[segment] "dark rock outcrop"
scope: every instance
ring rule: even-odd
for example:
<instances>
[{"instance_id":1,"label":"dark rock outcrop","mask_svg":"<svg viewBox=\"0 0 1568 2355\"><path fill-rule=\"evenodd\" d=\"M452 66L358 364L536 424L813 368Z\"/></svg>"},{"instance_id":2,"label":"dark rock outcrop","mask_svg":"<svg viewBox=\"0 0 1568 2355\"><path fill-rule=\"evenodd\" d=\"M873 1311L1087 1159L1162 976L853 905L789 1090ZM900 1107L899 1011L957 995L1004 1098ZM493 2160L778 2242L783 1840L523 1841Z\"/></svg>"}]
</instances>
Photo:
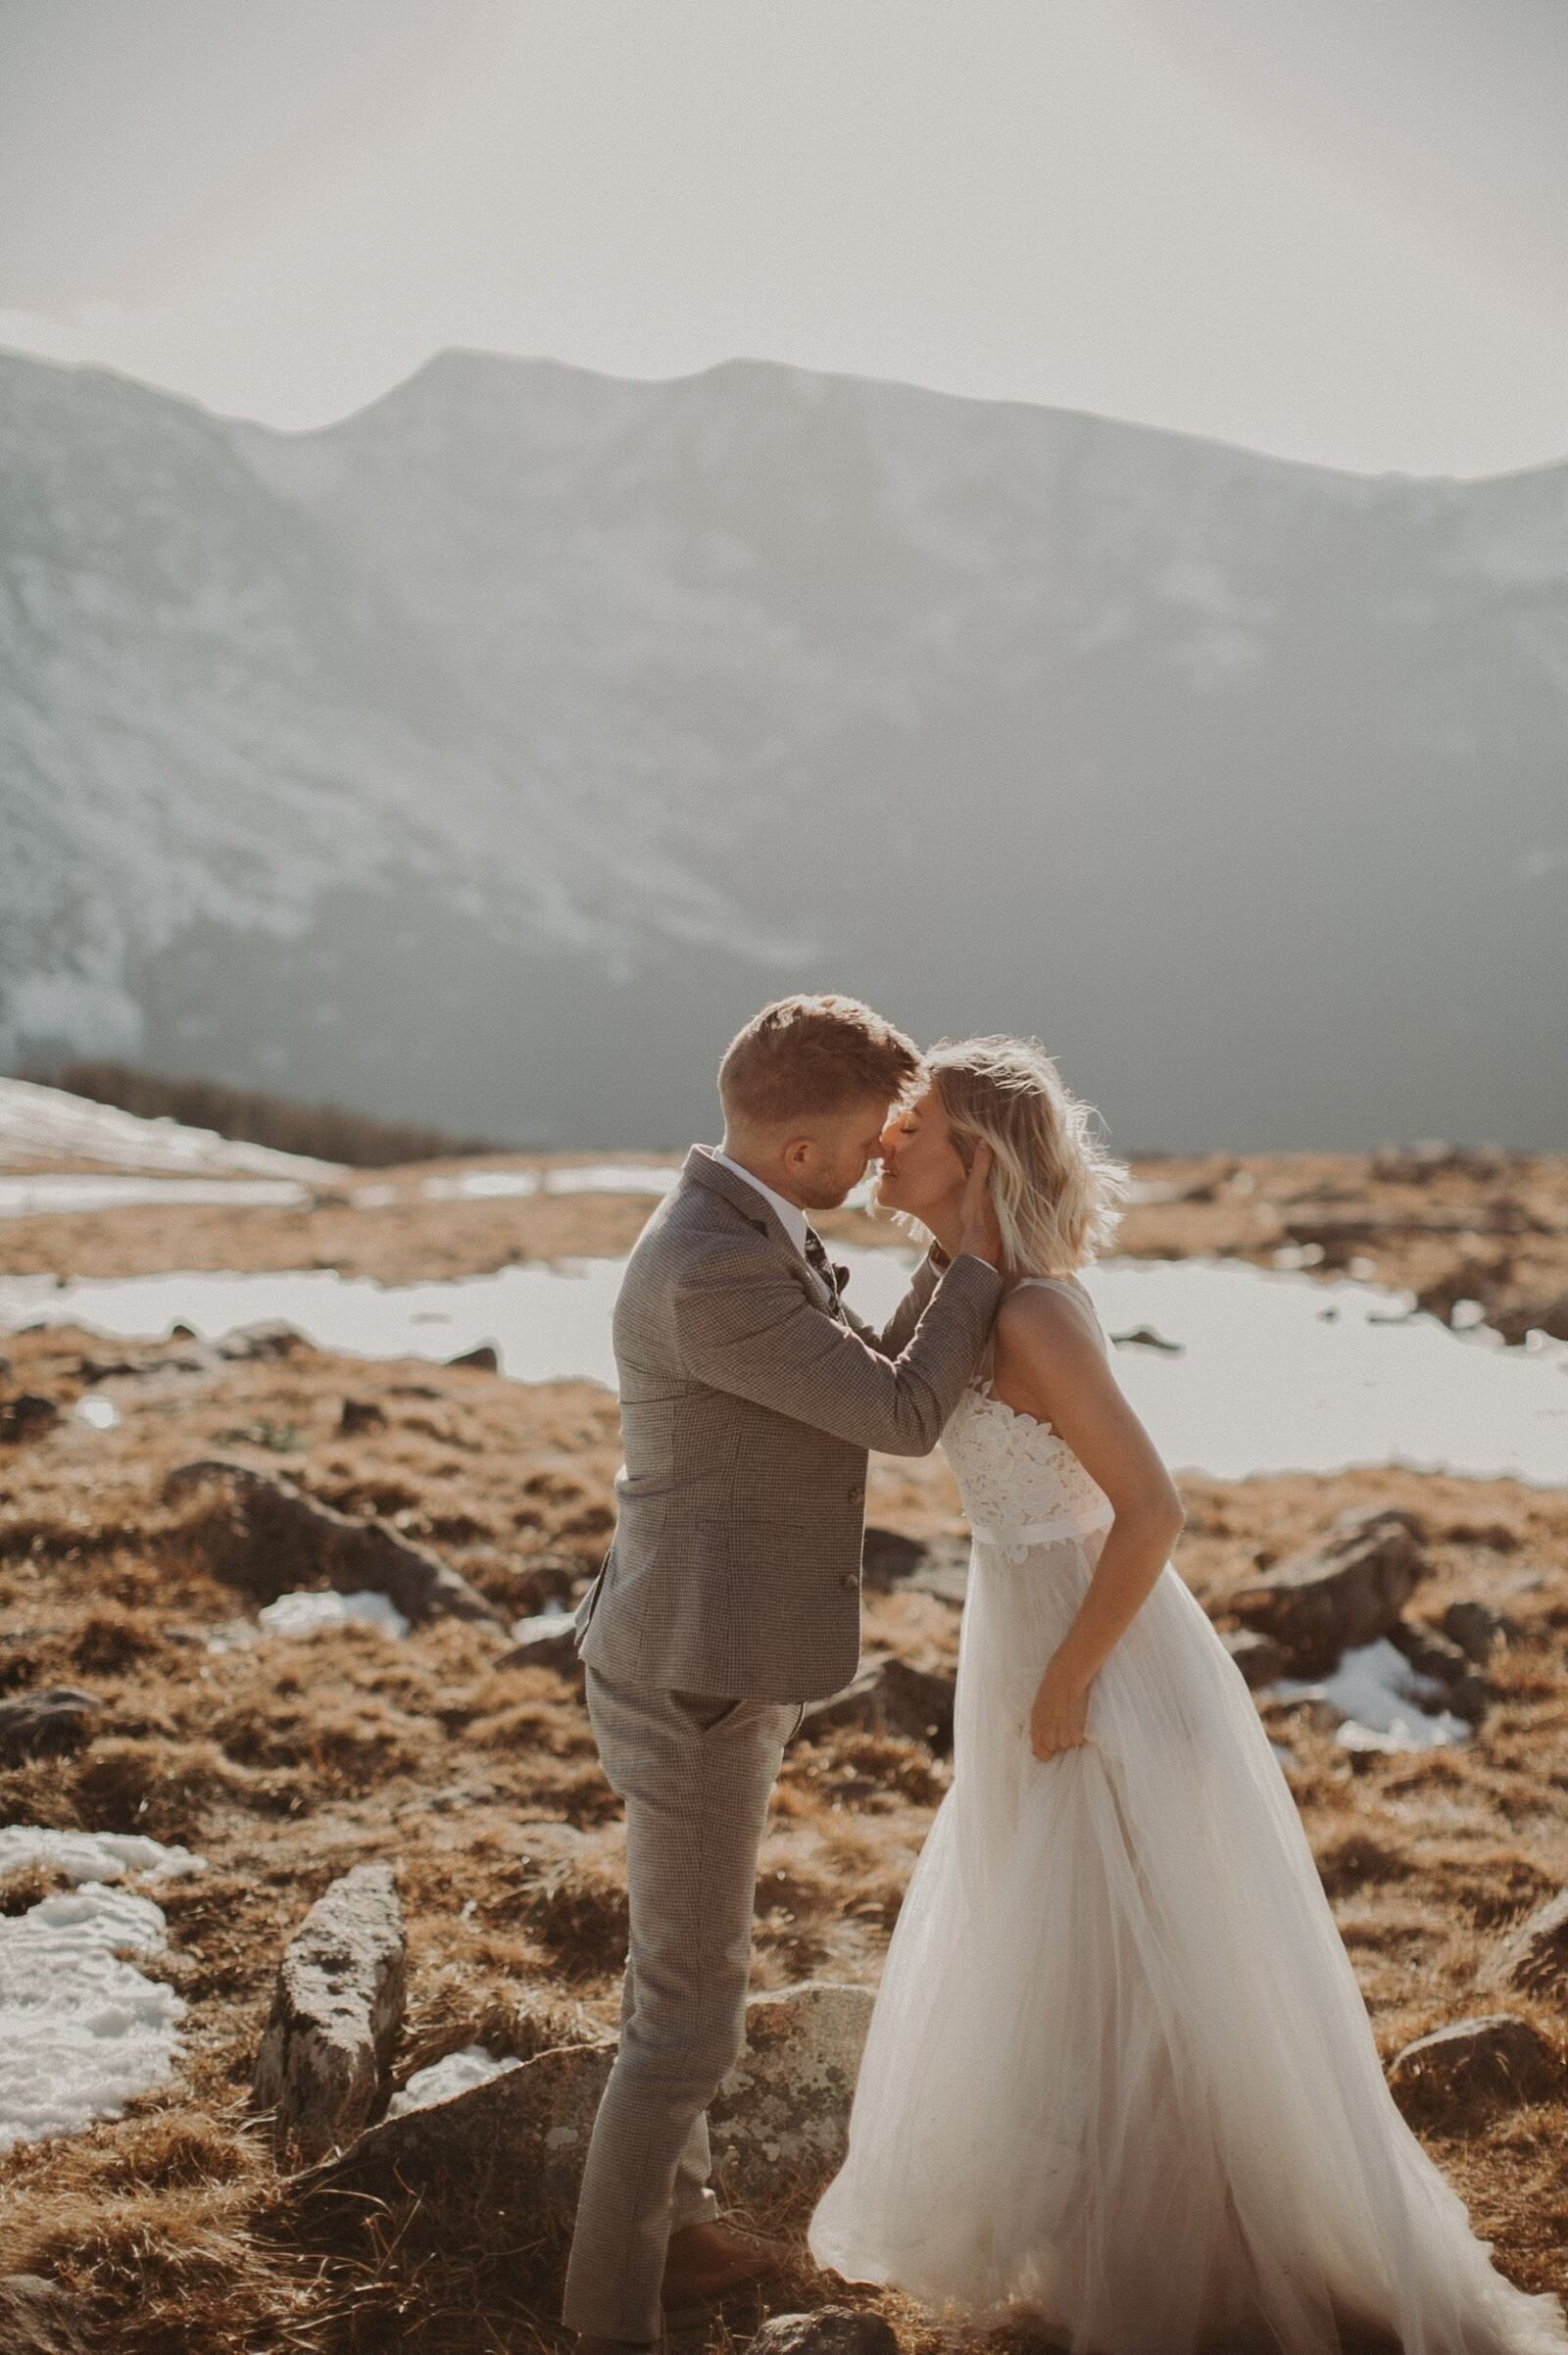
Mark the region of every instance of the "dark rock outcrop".
<instances>
[{"instance_id":1,"label":"dark rock outcrop","mask_svg":"<svg viewBox=\"0 0 1568 2355\"><path fill-rule=\"evenodd\" d=\"M346 1398L341 1404L338 1426L340 1432L347 1436L354 1436L368 1431L384 1428L387 1420L384 1410L373 1400Z\"/></svg>"},{"instance_id":2,"label":"dark rock outcrop","mask_svg":"<svg viewBox=\"0 0 1568 2355\"><path fill-rule=\"evenodd\" d=\"M103 2342L78 2300L61 2284L38 2275L21 2273L0 2277L0 2346L7 2355L88 2355Z\"/></svg>"},{"instance_id":3,"label":"dark rock outcrop","mask_svg":"<svg viewBox=\"0 0 1568 2355\"><path fill-rule=\"evenodd\" d=\"M1539 1330L1556 1340L1568 1340L1568 1292L1551 1301L1531 1303L1497 1313L1489 1320L1510 1346L1523 1345L1531 1331Z\"/></svg>"},{"instance_id":4,"label":"dark rock outcrop","mask_svg":"<svg viewBox=\"0 0 1568 2355\"><path fill-rule=\"evenodd\" d=\"M169 1475L163 1492L170 1502L210 1490L228 1509L209 1517L194 1531L215 1574L269 1598L293 1588L324 1583L342 1594L372 1590L386 1595L405 1618L416 1625L444 1616L500 1623L501 1615L458 1573L432 1552L401 1537L382 1522L357 1518L318 1501L282 1477L216 1457L182 1465Z\"/></svg>"},{"instance_id":5,"label":"dark rock outcrop","mask_svg":"<svg viewBox=\"0 0 1568 2355\"><path fill-rule=\"evenodd\" d=\"M1282 1648L1272 1638L1252 1629L1220 1631L1222 1643L1242 1674L1250 1690L1256 1692L1271 1685L1285 1673L1286 1657Z\"/></svg>"},{"instance_id":6,"label":"dark rock outcrop","mask_svg":"<svg viewBox=\"0 0 1568 2355\"><path fill-rule=\"evenodd\" d=\"M572 1620L554 1613L542 1613L514 1626L514 1644L497 1661L498 1668L543 1666L581 1683L584 1669L577 1651Z\"/></svg>"},{"instance_id":7,"label":"dark rock outcrop","mask_svg":"<svg viewBox=\"0 0 1568 2355\"><path fill-rule=\"evenodd\" d=\"M1475 1726L1480 1723L1491 1701L1490 1688L1458 1644L1434 1629L1401 1620L1390 1630L1390 1640L1417 1674L1436 1684L1443 1692L1444 1705Z\"/></svg>"},{"instance_id":8,"label":"dark rock outcrop","mask_svg":"<svg viewBox=\"0 0 1568 2355\"><path fill-rule=\"evenodd\" d=\"M1271 1568L1253 1583L1226 1598L1230 1608L1248 1625L1273 1638L1282 1648L1295 1675L1310 1679L1328 1674L1345 1651L1390 1635L1430 1565L1410 1516L1396 1510L1349 1516L1335 1525L1323 1543Z\"/></svg>"},{"instance_id":9,"label":"dark rock outcrop","mask_svg":"<svg viewBox=\"0 0 1568 2355\"><path fill-rule=\"evenodd\" d=\"M60 1410L53 1400L39 1395L24 1393L0 1403L0 1445L20 1445L38 1439L54 1429L61 1420Z\"/></svg>"},{"instance_id":10,"label":"dark rock outcrop","mask_svg":"<svg viewBox=\"0 0 1568 2355\"><path fill-rule=\"evenodd\" d=\"M77 1746L89 1737L100 1701L90 1692L71 1686L56 1686L0 1700L0 1764L11 1765L29 1755L62 1753Z\"/></svg>"},{"instance_id":11,"label":"dark rock outcrop","mask_svg":"<svg viewBox=\"0 0 1568 2355\"><path fill-rule=\"evenodd\" d=\"M953 1675L917 1669L894 1655L869 1662L850 1686L837 1694L808 1704L801 1732L808 1738L842 1728L895 1734L925 1742L939 1755L952 1749L955 1681Z\"/></svg>"},{"instance_id":12,"label":"dark rock outcrop","mask_svg":"<svg viewBox=\"0 0 1568 2355\"><path fill-rule=\"evenodd\" d=\"M1568 2064L1530 2023L1509 2014L1492 2014L1458 2022L1415 2040L1397 2055L1388 2071L1391 2089L1407 2119L1414 2124L1456 2130L1468 2127L1500 2110L1560 2097L1568 2088Z\"/></svg>"},{"instance_id":13,"label":"dark rock outcrop","mask_svg":"<svg viewBox=\"0 0 1568 2355\"><path fill-rule=\"evenodd\" d=\"M1483 1668L1507 1636L1508 1624L1504 1617L1481 1602L1471 1599L1461 1599L1447 1604L1443 1617L1443 1631L1473 1665Z\"/></svg>"}]
</instances>

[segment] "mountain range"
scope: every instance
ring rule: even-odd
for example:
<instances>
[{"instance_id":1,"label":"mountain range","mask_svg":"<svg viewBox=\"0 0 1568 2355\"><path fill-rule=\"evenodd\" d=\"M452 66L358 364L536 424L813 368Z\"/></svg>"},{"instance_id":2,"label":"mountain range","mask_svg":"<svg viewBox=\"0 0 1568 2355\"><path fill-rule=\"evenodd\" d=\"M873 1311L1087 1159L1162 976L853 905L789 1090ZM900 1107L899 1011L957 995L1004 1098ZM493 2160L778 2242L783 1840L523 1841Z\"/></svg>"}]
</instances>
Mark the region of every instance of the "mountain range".
<instances>
[{"instance_id":1,"label":"mountain range","mask_svg":"<svg viewBox=\"0 0 1568 2355\"><path fill-rule=\"evenodd\" d=\"M1039 1036L1125 1151L1346 1147L1433 1134L1538 1148L1568 1144L1568 463L1484 482L1346 474L1127 422L739 361L674 382L628 382L547 362L448 350L360 413L314 432L280 433L106 371L0 352L0 1068L103 1054L535 1145L664 1148L715 1133L711 1077L725 1040L762 1000L794 988L855 990L919 1036L1004 1030Z\"/></svg>"}]
</instances>

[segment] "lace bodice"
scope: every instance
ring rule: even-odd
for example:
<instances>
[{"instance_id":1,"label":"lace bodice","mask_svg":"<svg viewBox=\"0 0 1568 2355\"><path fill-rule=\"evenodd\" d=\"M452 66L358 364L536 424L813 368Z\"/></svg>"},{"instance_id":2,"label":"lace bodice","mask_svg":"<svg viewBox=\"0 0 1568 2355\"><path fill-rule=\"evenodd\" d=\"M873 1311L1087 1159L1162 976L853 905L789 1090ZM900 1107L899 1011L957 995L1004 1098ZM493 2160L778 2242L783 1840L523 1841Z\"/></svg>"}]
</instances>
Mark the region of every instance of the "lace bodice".
<instances>
[{"instance_id":1,"label":"lace bodice","mask_svg":"<svg viewBox=\"0 0 1568 2355\"><path fill-rule=\"evenodd\" d=\"M1115 1515L1109 1499L1052 1426L998 1399L987 1376L967 1387L943 1433L942 1444L958 1485L964 1509L977 1543L995 1547L1010 1560L1021 1560L1033 1545L1107 1528Z\"/></svg>"}]
</instances>

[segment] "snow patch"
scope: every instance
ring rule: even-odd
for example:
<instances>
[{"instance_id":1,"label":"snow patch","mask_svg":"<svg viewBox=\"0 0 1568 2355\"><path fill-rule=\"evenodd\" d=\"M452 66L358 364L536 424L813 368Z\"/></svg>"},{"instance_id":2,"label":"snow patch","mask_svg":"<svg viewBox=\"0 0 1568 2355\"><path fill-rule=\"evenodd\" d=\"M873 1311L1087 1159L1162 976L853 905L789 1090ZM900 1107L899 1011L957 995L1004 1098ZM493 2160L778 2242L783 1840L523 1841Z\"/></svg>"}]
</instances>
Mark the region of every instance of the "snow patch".
<instances>
[{"instance_id":1,"label":"snow patch","mask_svg":"<svg viewBox=\"0 0 1568 2355\"><path fill-rule=\"evenodd\" d=\"M471 2046L445 2056L442 2060L413 2074L388 2104L387 2117L392 2118L447 2100L522 2065L517 2058L495 2056L481 2046Z\"/></svg>"},{"instance_id":2,"label":"snow patch","mask_svg":"<svg viewBox=\"0 0 1568 2355\"><path fill-rule=\"evenodd\" d=\"M1419 1675L1392 1643L1386 1638L1346 1651L1331 1674L1317 1682L1281 1679L1270 1691L1279 1699L1325 1699L1343 1714L1335 1739L1346 1747L1359 1750L1403 1751L1449 1745L1470 1740L1474 1731L1469 1723L1441 1705L1444 1689L1436 1681Z\"/></svg>"},{"instance_id":3,"label":"snow patch","mask_svg":"<svg viewBox=\"0 0 1568 2355\"><path fill-rule=\"evenodd\" d=\"M258 1622L273 1634L297 1638L326 1627L339 1627L352 1623L374 1626L393 1637L402 1638L408 1634L410 1623L383 1593L366 1590L344 1594L333 1591L299 1590L287 1592L258 1611Z\"/></svg>"},{"instance_id":4,"label":"snow patch","mask_svg":"<svg viewBox=\"0 0 1568 2355\"><path fill-rule=\"evenodd\" d=\"M148 1119L63 1091L20 1079L0 1078L0 1159L24 1166L30 1176L48 1175L57 1183L47 1164L68 1158L95 1161L119 1170L221 1175L238 1172L304 1181L340 1178L344 1173L337 1165L238 1141L165 1118Z\"/></svg>"},{"instance_id":5,"label":"snow patch","mask_svg":"<svg viewBox=\"0 0 1568 2355\"><path fill-rule=\"evenodd\" d=\"M20 1916L0 1917L0 2153L25 2142L81 2131L97 2118L122 2116L127 2102L165 2083L172 2068L187 2003L172 1988L147 1977L127 1956L152 1956L166 1945L166 1919L157 1902L118 1885L131 1872L179 1879L205 1869L205 1859L140 1836L88 1834L25 1826L0 1828L0 1876L34 1862L65 1872L74 1888L41 1900Z\"/></svg>"}]
</instances>

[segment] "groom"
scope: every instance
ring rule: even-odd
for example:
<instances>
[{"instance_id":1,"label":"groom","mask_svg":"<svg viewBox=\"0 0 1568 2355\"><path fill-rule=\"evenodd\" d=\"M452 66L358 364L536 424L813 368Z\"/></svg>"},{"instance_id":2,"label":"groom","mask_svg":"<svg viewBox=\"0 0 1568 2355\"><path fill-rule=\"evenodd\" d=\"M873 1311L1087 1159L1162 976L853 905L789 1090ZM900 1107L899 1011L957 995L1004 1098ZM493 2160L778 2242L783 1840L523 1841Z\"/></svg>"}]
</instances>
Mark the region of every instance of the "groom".
<instances>
[{"instance_id":1,"label":"groom","mask_svg":"<svg viewBox=\"0 0 1568 2355\"><path fill-rule=\"evenodd\" d=\"M868 1449L914 1456L931 1450L980 1354L1000 1297L1000 1239L979 1178L966 1191L960 1251L949 1263L933 1251L886 1329L876 1332L842 1302L836 1272L805 1213L841 1205L876 1153L890 1111L920 1071L913 1045L856 1000L795 996L765 1007L734 1040L721 1062L722 1149L696 1146L631 1255L613 1315L624 1449L613 1545L576 1621L591 1718L608 1778L626 1805L630 1931L617 2055L597 2115L582 2183L564 2308L583 2355L615 2355L659 2341L665 2317L772 2271L785 2252L720 2224L710 2176L707 2105L742 2050L758 1852L780 1757L811 1699L842 1690L858 1667L860 1560Z\"/></svg>"}]
</instances>

